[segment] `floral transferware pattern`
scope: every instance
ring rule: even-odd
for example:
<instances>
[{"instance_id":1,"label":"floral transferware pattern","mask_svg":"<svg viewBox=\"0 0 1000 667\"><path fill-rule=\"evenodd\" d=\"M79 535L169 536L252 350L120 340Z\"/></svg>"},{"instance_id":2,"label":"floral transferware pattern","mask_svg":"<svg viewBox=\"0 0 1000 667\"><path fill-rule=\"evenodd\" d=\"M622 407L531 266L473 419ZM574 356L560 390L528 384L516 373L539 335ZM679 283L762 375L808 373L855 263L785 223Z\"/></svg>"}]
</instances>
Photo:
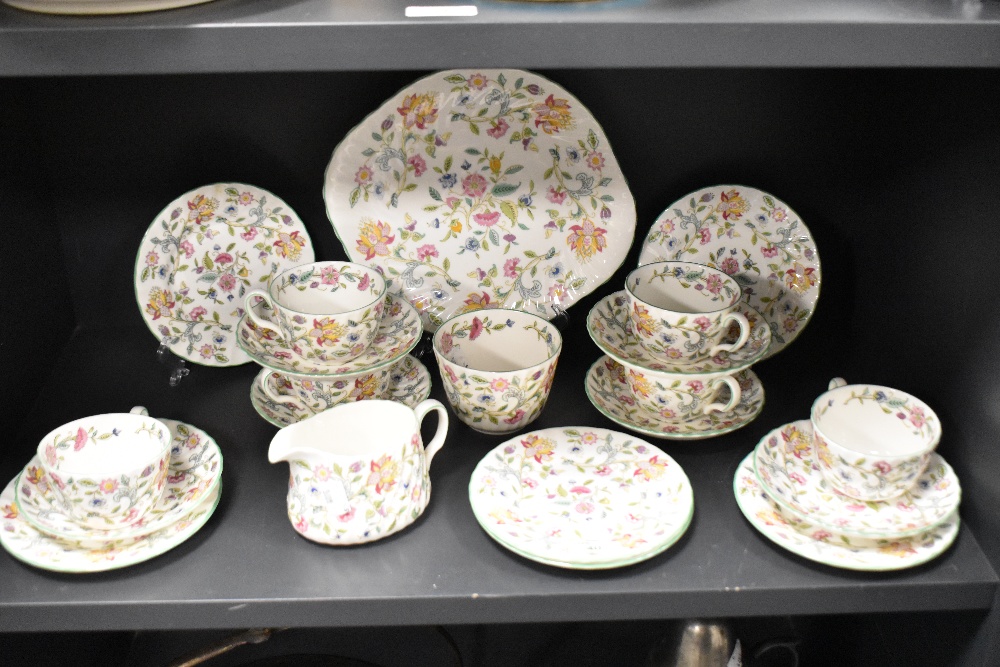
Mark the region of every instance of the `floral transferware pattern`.
<instances>
[{"instance_id":1,"label":"floral transferware pattern","mask_svg":"<svg viewBox=\"0 0 1000 667\"><path fill-rule=\"evenodd\" d=\"M958 509L961 498L961 487L953 469L936 453L927 469L916 482L912 491L890 501L860 501L842 494L830 487L817 464L812 437L812 424L807 420L799 420L773 430L762 438L755 451L754 468L759 480L771 499L792 514L832 533L861 537L884 538L912 536L925 531L946 520Z\"/></svg>"},{"instance_id":2,"label":"floral transferware pattern","mask_svg":"<svg viewBox=\"0 0 1000 667\"><path fill-rule=\"evenodd\" d=\"M412 408L429 397L432 386L431 376L426 367L413 356L407 355L389 369L389 385L386 395L375 397L399 402ZM255 409L264 420L280 428L293 424L313 416L313 412L290 405L276 403L266 396L261 389L259 383L255 380L251 393L251 401ZM261 370L260 375L265 375L273 371Z\"/></svg>"},{"instance_id":3,"label":"floral transferware pattern","mask_svg":"<svg viewBox=\"0 0 1000 667\"><path fill-rule=\"evenodd\" d=\"M419 80L396 95L356 127L335 150L326 174L324 193L328 215L351 260L380 267L390 284L390 290L409 299L420 312L426 328L431 332L455 313L498 307L530 311L548 319L607 280L623 262L633 239L636 219L634 201L602 129L580 101L555 84L533 73L514 70L443 71Z\"/></svg>"},{"instance_id":4,"label":"floral transferware pattern","mask_svg":"<svg viewBox=\"0 0 1000 667\"><path fill-rule=\"evenodd\" d=\"M377 271L369 267L345 262L320 262L294 267L279 274L271 281L268 291L254 290L247 295L247 303L262 305L247 312L247 320L261 329L276 329L281 331L280 342L294 357L313 364L340 365L363 354L375 337L384 311L385 281Z\"/></svg>"},{"instance_id":5,"label":"floral transferware pattern","mask_svg":"<svg viewBox=\"0 0 1000 667\"><path fill-rule=\"evenodd\" d=\"M141 242L135 268L135 291L144 321L156 337L179 357L203 365L226 366L243 364L251 360L235 345L235 328L244 313L244 294L253 288L266 289L271 278L283 270L315 259L313 245L302 222L286 203L271 193L253 186L237 183L220 183L195 189L174 200L158 215Z\"/></svg>"},{"instance_id":6,"label":"floral transferware pattern","mask_svg":"<svg viewBox=\"0 0 1000 667\"><path fill-rule=\"evenodd\" d=\"M754 471L752 452L739 465L734 478L734 492L738 506L750 524L767 538L779 546L806 559L839 568L863 571L886 571L904 569L925 563L943 554L953 543L959 531L959 516L957 511L947 520L915 536L892 538L861 538L832 533L800 518L783 513L761 486Z\"/></svg>"},{"instance_id":7,"label":"floral transferware pattern","mask_svg":"<svg viewBox=\"0 0 1000 667\"><path fill-rule=\"evenodd\" d=\"M771 331L774 345L765 353L768 357L780 351L799 335L811 317L819 296L821 276L819 256L810 232L791 208L784 202L763 191L738 185L725 185L698 190L674 202L654 222L644 242L639 259L639 265L665 260L682 260L702 263L721 270L737 279L742 287L744 302L759 312Z\"/></svg>"},{"instance_id":8,"label":"floral transferware pattern","mask_svg":"<svg viewBox=\"0 0 1000 667\"><path fill-rule=\"evenodd\" d=\"M488 434L505 433L526 427L540 415L547 402L554 380L562 345L562 338L555 326L532 315L519 313L510 317L497 310L495 314L485 313L481 316L451 318L435 335L435 355L448 401L461 421L475 430ZM494 345L519 346L518 335L528 331L531 342L544 343L548 358L541 362L517 370L494 372L464 367L468 363L462 348L463 340L474 341L483 335L496 338Z\"/></svg>"},{"instance_id":9,"label":"floral transferware pattern","mask_svg":"<svg viewBox=\"0 0 1000 667\"><path fill-rule=\"evenodd\" d=\"M630 430L655 438L674 440L700 440L718 436L740 429L754 420L764 407L764 392L762 384L756 374L750 368L739 371L734 375L741 389L740 403L730 412L709 414L694 420L676 420L664 418L639 409L629 387L623 366L609 357L603 356L589 369L585 382L586 393L590 401L605 417Z\"/></svg>"},{"instance_id":10,"label":"floral transferware pattern","mask_svg":"<svg viewBox=\"0 0 1000 667\"><path fill-rule=\"evenodd\" d=\"M147 534L107 542L95 547L91 540L80 541L58 538L39 530L25 520L15 500L14 484L17 480L12 480L0 495L0 543L14 558L41 569L69 573L82 573L99 572L131 566L151 559L177 547L201 529L214 513L221 496L221 483L184 515L167 526Z\"/></svg>"},{"instance_id":11,"label":"floral transferware pattern","mask_svg":"<svg viewBox=\"0 0 1000 667\"><path fill-rule=\"evenodd\" d=\"M161 495L167 481L171 433L163 421L149 417L144 408L138 407L130 414L107 414L79 419L59 427L45 436L37 448L37 475L45 475L44 484L52 498L60 503L63 512L77 522L98 529L116 528L128 524L147 512Z\"/></svg>"},{"instance_id":12,"label":"floral transferware pattern","mask_svg":"<svg viewBox=\"0 0 1000 667\"><path fill-rule=\"evenodd\" d=\"M941 427L936 415L925 403L904 392L881 386L850 385L836 387L820 396L814 404L811 413L818 465L827 475L830 484L846 495L867 500L890 500L909 488L924 471L941 436ZM867 455L850 450L841 443L833 442L827 429L837 425L828 423L833 419L861 425L892 439L906 443L908 451L917 452L910 455L884 453ZM885 451L895 449L890 446Z\"/></svg>"},{"instance_id":13,"label":"floral transferware pattern","mask_svg":"<svg viewBox=\"0 0 1000 667\"><path fill-rule=\"evenodd\" d=\"M187 515L221 483L222 455L217 444L207 433L188 424L168 419L160 419L171 431L171 451L163 493L156 500L150 510L136 521L104 530L94 530L81 525L65 513L62 500L52 492L53 480L47 475L36 456L27 464L17 479L15 487L15 499L23 519L37 529L55 537L98 548L107 543L141 536L163 529Z\"/></svg>"},{"instance_id":14,"label":"floral transferware pattern","mask_svg":"<svg viewBox=\"0 0 1000 667\"><path fill-rule=\"evenodd\" d=\"M238 327L238 344L252 360L263 367L273 371L329 378L335 375L372 371L397 362L410 352L419 341L422 334L421 322L418 313L405 299L392 295L387 295L382 319L372 343L361 356L335 367L311 363L295 355L283 346L279 335L272 330L260 327L245 317L240 320ZM259 304L253 308L262 308Z\"/></svg>"},{"instance_id":15,"label":"floral transferware pattern","mask_svg":"<svg viewBox=\"0 0 1000 667\"><path fill-rule=\"evenodd\" d=\"M654 358L640 343L633 331L629 316L628 301L624 290L607 296L596 303L588 315L587 328L591 338L605 354L620 362L647 369L679 374L699 374L723 372L731 373L751 366L766 355L772 340L770 330L756 311L745 304L739 304L736 309L747 318L751 332L746 344L734 352L723 352L705 361L694 363L670 363Z\"/></svg>"},{"instance_id":16,"label":"floral transferware pattern","mask_svg":"<svg viewBox=\"0 0 1000 667\"><path fill-rule=\"evenodd\" d=\"M693 494L689 481L680 466L660 449L633 436L600 428L581 427L544 429L527 433L497 446L478 463L469 483L470 500L477 520L487 533L501 545L526 558L551 565L579 569L600 569L618 567L646 560L666 550L680 538L689 526L694 510Z\"/></svg>"},{"instance_id":17,"label":"floral transferware pattern","mask_svg":"<svg viewBox=\"0 0 1000 667\"><path fill-rule=\"evenodd\" d=\"M377 458L362 460L361 456L349 464L314 462L298 459L290 460L290 479L287 501L289 518L295 530L308 539L326 544L350 544L375 540L400 530L419 518L430 499L430 479L419 434L415 434L394 453L384 453Z\"/></svg>"},{"instance_id":18,"label":"floral transferware pattern","mask_svg":"<svg viewBox=\"0 0 1000 667\"><path fill-rule=\"evenodd\" d=\"M630 332L650 357L675 365L687 365L700 363L718 354L742 347L749 339L749 332L745 338L742 331L750 331L749 322L744 322L745 317L739 312L740 288L736 280L721 272L699 264L672 262L643 266L630 273L626 283L625 296L628 302ZM661 295L686 299L690 308L684 311L677 311L653 305L650 295L658 293L656 288L663 290ZM721 344L734 326L739 327L740 335L735 343Z\"/></svg>"}]
</instances>

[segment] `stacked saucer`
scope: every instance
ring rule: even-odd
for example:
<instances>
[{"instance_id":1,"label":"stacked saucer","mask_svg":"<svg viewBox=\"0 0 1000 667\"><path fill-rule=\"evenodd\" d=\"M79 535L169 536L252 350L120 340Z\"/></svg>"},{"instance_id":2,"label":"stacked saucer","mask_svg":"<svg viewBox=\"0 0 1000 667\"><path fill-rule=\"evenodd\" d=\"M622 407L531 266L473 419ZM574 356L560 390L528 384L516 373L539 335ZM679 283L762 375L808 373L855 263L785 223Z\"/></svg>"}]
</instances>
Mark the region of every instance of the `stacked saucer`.
<instances>
[{"instance_id":1,"label":"stacked saucer","mask_svg":"<svg viewBox=\"0 0 1000 667\"><path fill-rule=\"evenodd\" d=\"M119 568L143 562L176 547L196 533L212 517L221 495L222 453L208 433L180 421L148 418L142 410L128 415L105 415L78 420L49 434L42 442L38 452L0 494L0 544L17 559L41 569L72 573L95 572ZM164 452L163 457L132 472L122 472L129 459L121 453L134 447L118 447L134 436L149 441Z\"/></svg>"},{"instance_id":2,"label":"stacked saucer","mask_svg":"<svg viewBox=\"0 0 1000 667\"><path fill-rule=\"evenodd\" d=\"M331 309L320 301L303 299L300 292L340 285L357 293L359 286L382 281L373 270L346 262L319 262L296 267L276 276L267 293L253 292L247 296L246 313L237 325L237 340L240 347L262 369L255 379L251 391L251 402L263 419L279 427L299 422L343 402L373 399L396 400L412 407L430 395L430 376L425 366L409 353L420 340L422 329L419 313L403 298L376 288L377 299L344 316L316 314L316 310ZM281 285L295 292L299 302L282 294ZM368 331L361 326L368 322Z\"/></svg>"},{"instance_id":3,"label":"stacked saucer","mask_svg":"<svg viewBox=\"0 0 1000 667\"><path fill-rule=\"evenodd\" d=\"M721 343L712 347L741 346L731 350L722 350L693 360L678 353L684 343L671 347L672 333L663 333L651 344L644 344L638 335L631 314L629 294L626 290L609 295L597 303L588 315L587 327L591 337L604 354L589 370L585 383L588 398L606 417L626 428L652 437L682 440L697 440L721 435L748 425L763 409L764 393L760 380L750 367L767 354L771 341L771 330L755 309L736 299L730 312L746 321L739 333L722 331L720 335ZM682 320L676 330L688 334L702 323L686 327L687 321ZM699 339L692 345L708 346Z\"/></svg>"},{"instance_id":4,"label":"stacked saucer","mask_svg":"<svg viewBox=\"0 0 1000 667\"><path fill-rule=\"evenodd\" d=\"M798 420L770 431L740 465L733 484L738 503L750 523L773 542L807 559L841 568L861 570L889 570L910 567L927 561L943 553L958 535L961 488L955 472L940 455L932 451L940 432L933 414L905 402L895 390L838 386L818 399L812 420ZM878 421L899 431L881 430L857 411L839 419L884 441L903 440L903 444L885 446L880 452L863 456L831 454L831 446L813 425L836 432L836 426L816 416L817 412L847 404L883 416ZM907 441L924 449L915 453L915 467L899 453ZM926 443L917 442L926 434Z\"/></svg>"}]
</instances>

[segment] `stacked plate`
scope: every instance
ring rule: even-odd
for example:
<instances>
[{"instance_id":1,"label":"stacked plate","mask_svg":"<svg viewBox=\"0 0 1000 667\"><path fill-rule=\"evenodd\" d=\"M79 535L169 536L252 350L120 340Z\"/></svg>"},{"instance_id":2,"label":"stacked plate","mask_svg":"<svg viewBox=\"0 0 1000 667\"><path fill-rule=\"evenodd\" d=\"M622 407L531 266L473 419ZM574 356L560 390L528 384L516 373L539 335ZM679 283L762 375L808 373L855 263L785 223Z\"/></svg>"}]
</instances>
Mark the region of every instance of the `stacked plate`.
<instances>
[{"instance_id":1,"label":"stacked plate","mask_svg":"<svg viewBox=\"0 0 1000 667\"><path fill-rule=\"evenodd\" d=\"M782 425L766 435L751 454L742 461L734 479L734 492L742 512L754 527L779 546L808 559L836 567L858 570L892 570L915 566L938 556L950 546L958 533L961 490L956 474L940 455L933 453L928 467L909 491L891 500L863 502L842 494L831 488L821 472L814 453L812 424L808 419Z\"/></svg>"},{"instance_id":2,"label":"stacked plate","mask_svg":"<svg viewBox=\"0 0 1000 667\"><path fill-rule=\"evenodd\" d=\"M164 491L140 519L104 530L85 525L69 514L53 485L63 482L46 473L38 456L34 456L0 494L0 544L16 558L41 569L72 573L97 572L129 566L148 560L178 546L202 528L216 510L221 494L222 454L217 444L207 433L189 424L173 420L159 419L170 431L170 453ZM102 490L100 498L118 497L113 489Z\"/></svg>"}]
</instances>

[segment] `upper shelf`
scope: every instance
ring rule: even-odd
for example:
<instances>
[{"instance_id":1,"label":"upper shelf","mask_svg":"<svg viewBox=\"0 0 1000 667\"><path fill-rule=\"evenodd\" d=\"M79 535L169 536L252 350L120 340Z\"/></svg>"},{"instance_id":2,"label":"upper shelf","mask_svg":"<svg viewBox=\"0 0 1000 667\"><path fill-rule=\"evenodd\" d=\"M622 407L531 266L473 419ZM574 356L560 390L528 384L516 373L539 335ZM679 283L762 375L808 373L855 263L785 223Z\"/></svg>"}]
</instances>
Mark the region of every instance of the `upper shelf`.
<instances>
[{"instance_id":1,"label":"upper shelf","mask_svg":"<svg viewBox=\"0 0 1000 667\"><path fill-rule=\"evenodd\" d=\"M1000 67L1000 1L984 0L616 0L576 3L556 3L468 1L476 16L447 18L407 18L405 0L218 0L193 7L134 15L77 17L34 14L0 4L0 76L430 69L456 67L594 68L685 67ZM419 5L461 5L463 0L414 0Z\"/></svg>"}]
</instances>

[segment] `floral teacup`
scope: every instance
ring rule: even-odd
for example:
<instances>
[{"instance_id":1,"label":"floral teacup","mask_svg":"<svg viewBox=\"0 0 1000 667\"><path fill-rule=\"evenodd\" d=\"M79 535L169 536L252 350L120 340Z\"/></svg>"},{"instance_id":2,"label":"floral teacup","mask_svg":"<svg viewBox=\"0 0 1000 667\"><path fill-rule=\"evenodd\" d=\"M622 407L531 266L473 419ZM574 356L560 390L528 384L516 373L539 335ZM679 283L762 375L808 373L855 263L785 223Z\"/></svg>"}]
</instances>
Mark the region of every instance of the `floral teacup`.
<instances>
[{"instance_id":1,"label":"floral teacup","mask_svg":"<svg viewBox=\"0 0 1000 667\"><path fill-rule=\"evenodd\" d=\"M51 488L63 513L83 526L94 529L106 530L133 523L145 515L158 500L165 486L172 436L170 430L164 423L149 416L145 408L136 407L129 413L112 413L86 417L72 421L53 430L42 439L37 450L43 468L52 484Z\"/></svg>"},{"instance_id":2,"label":"floral teacup","mask_svg":"<svg viewBox=\"0 0 1000 667\"><path fill-rule=\"evenodd\" d=\"M384 366L371 371L335 375L328 377L322 377L265 370L258 374L256 381L265 396L275 402L309 414L317 414L343 402L347 402L381 398L386 395L394 366Z\"/></svg>"},{"instance_id":3,"label":"floral teacup","mask_svg":"<svg viewBox=\"0 0 1000 667\"><path fill-rule=\"evenodd\" d=\"M287 461L290 467L289 489L287 496L288 515L295 529L307 539L326 544L356 544L377 540L407 527L422 514L430 498L429 466L433 457L444 443L449 424L447 411L439 401L427 399L413 408L392 401L374 400L341 404L316 416L284 428L271 441L268 456L272 463ZM423 419L431 410L438 413L437 429L431 441L423 447L420 426Z\"/></svg>"},{"instance_id":4,"label":"floral teacup","mask_svg":"<svg viewBox=\"0 0 1000 667\"><path fill-rule=\"evenodd\" d=\"M658 262L642 266L630 273L626 280L626 291L631 327L640 345L655 359L676 363L698 363L724 352L739 350L749 339L751 328L745 315L738 311L742 294L739 282L722 271L700 264L684 262ZM739 327L740 333L735 343L723 343L734 321Z\"/></svg>"},{"instance_id":5,"label":"floral teacup","mask_svg":"<svg viewBox=\"0 0 1000 667\"><path fill-rule=\"evenodd\" d=\"M637 406L644 411L661 419L676 422L685 422L699 419L714 412L724 413L733 410L740 403L742 392L738 379L728 372L677 374L653 370L622 362L625 378ZM728 386L728 399L721 401L716 400Z\"/></svg>"},{"instance_id":6,"label":"floral teacup","mask_svg":"<svg viewBox=\"0 0 1000 667\"><path fill-rule=\"evenodd\" d=\"M934 411L923 402L907 393L887 387L874 385L846 385L842 379L837 378L830 382L830 390L818 397L812 406L811 421L820 470L831 486L845 495L864 501L880 501L894 498L908 491L924 471L941 437L940 423Z\"/></svg>"},{"instance_id":7,"label":"floral teacup","mask_svg":"<svg viewBox=\"0 0 1000 667\"><path fill-rule=\"evenodd\" d=\"M519 310L487 309L457 315L446 321L436 332L433 339L433 347L448 400L459 419L475 430L490 434L511 432L527 426L541 414L549 395L562 345L562 337L554 325L540 317Z\"/></svg>"},{"instance_id":8,"label":"floral teacup","mask_svg":"<svg viewBox=\"0 0 1000 667\"><path fill-rule=\"evenodd\" d=\"M273 278L266 293L260 290L250 291L246 297L246 316L258 326L281 333L283 345L301 358L319 365L326 364L336 365L360 357L368 348L374 339L383 314L386 282L378 270L348 262L316 262L287 269ZM253 307L260 299L263 303L263 313Z\"/></svg>"}]
</instances>

